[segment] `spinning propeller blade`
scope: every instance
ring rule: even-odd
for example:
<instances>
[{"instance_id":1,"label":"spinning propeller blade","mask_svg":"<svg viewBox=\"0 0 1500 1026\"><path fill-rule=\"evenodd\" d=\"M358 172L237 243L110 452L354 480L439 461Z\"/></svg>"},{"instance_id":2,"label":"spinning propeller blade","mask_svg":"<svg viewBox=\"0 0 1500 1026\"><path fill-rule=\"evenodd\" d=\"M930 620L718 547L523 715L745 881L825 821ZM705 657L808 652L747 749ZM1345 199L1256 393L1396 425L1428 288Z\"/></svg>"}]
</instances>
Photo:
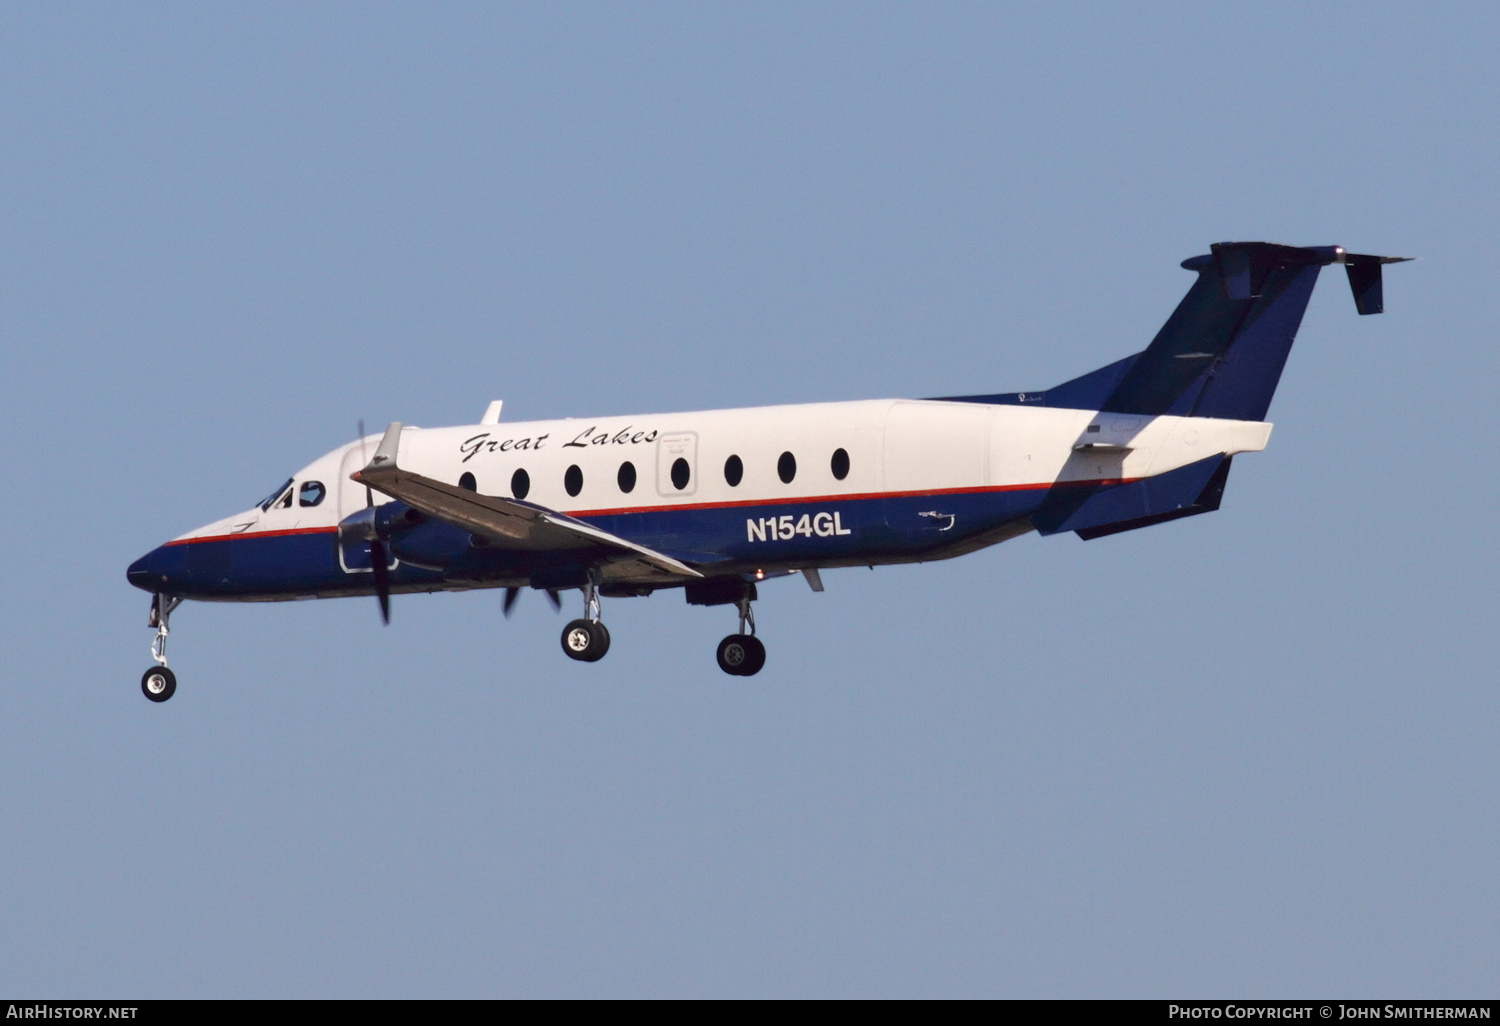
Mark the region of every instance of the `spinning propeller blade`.
<instances>
[{"instance_id":1,"label":"spinning propeller blade","mask_svg":"<svg viewBox=\"0 0 1500 1026\"><path fill-rule=\"evenodd\" d=\"M370 554L375 586L383 623L388 625L390 621L390 607L389 572L385 547L379 539L370 540Z\"/></svg>"},{"instance_id":2,"label":"spinning propeller blade","mask_svg":"<svg viewBox=\"0 0 1500 1026\"><path fill-rule=\"evenodd\" d=\"M503 613L506 618L510 617L518 599L521 589L517 587L507 587L502 606ZM546 594L555 611L560 611L562 604L558 591L554 589L546 589Z\"/></svg>"}]
</instances>

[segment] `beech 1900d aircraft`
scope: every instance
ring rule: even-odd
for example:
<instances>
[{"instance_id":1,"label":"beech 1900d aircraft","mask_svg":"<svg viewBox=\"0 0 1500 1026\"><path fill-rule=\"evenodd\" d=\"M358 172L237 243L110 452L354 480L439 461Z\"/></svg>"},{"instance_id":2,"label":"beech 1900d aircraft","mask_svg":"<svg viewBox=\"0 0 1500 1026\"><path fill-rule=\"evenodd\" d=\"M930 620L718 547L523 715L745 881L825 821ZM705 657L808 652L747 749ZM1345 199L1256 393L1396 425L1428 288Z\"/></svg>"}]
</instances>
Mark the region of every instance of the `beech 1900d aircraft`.
<instances>
[{"instance_id":1,"label":"beech 1900d aircraft","mask_svg":"<svg viewBox=\"0 0 1500 1026\"><path fill-rule=\"evenodd\" d=\"M1360 315L1382 312L1382 265L1404 259L1256 242L1218 244L1181 264L1198 278L1147 349L1052 388L1032 392L851 402L505 424L495 401L477 425L425 430L392 422L379 440L360 439L316 459L252 508L166 542L129 566L128 581L151 594L152 666L141 682L147 698L165 702L177 688L165 654L169 616L182 600L268 601L315 597L374 596L387 623L391 594L504 587L507 615L522 588L581 592L583 615L563 628L562 649L573 660L598 661L610 647L599 600L682 587L689 604L736 606L740 628L718 644L717 663L729 675L753 676L766 661L750 607L762 579L799 573L818 592L823 568L918 562L959 556L1032 531L1092 539L1218 509L1234 455L1265 448L1272 426L1264 418L1321 267L1342 263Z\"/></svg>"}]
</instances>

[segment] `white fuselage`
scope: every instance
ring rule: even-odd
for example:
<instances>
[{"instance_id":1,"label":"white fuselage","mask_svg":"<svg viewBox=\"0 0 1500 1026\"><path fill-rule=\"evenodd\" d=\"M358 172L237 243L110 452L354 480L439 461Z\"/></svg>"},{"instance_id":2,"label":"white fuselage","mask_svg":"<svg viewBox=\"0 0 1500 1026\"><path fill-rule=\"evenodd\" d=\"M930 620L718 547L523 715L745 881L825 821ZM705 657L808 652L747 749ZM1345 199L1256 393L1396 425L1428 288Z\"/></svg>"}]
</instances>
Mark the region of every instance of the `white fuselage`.
<instances>
[{"instance_id":1,"label":"white fuselage","mask_svg":"<svg viewBox=\"0 0 1500 1026\"><path fill-rule=\"evenodd\" d=\"M1017 515L1025 512L1024 494L1039 498L1059 483L1113 483L1154 477L1210 456L1264 449L1272 426L1265 422L1186 417L1110 415L1087 411L950 401L878 400L633 416L483 424L431 429L407 428L400 438L400 466L455 485L465 478L479 493L519 498L582 519L608 522L612 531L660 545L663 531L687 557L723 557L714 539L740 538L756 544L769 528L772 541L790 542L786 530L838 540L875 522L871 507L907 497L934 501L933 518L951 516L937 500L948 496L997 497L1014 491ZM283 500L208 524L175 540L179 544L228 538L282 537L336 530L339 521L367 505L366 489L349 478L369 459L376 437L341 446L297 472ZM923 554L871 533L878 544L866 552L856 536L823 560L816 549L766 550L765 566L902 562ZM305 484L321 483L326 497L315 505L301 505ZM847 454L847 470L839 478L835 452ZM679 460L688 463L685 479L672 473ZM1024 527L995 534L995 541L1021 533ZM952 540L965 536L969 524L962 520ZM787 455L795 461L795 472L786 481ZM718 531L696 531L712 517ZM306 589L317 594L333 593L321 585ZM519 471L528 485L516 492ZM725 471L737 459L740 475Z\"/></svg>"}]
</instances>

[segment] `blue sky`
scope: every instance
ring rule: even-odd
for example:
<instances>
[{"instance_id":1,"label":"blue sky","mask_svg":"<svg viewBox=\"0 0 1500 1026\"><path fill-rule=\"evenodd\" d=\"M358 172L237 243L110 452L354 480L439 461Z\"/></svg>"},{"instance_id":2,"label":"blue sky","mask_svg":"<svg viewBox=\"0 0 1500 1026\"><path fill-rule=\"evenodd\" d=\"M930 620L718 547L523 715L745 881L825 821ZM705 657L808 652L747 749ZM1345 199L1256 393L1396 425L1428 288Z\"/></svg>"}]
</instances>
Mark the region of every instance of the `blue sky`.
<instances>
[{"instance_id":1,"label":"blue sky","mask_svg":"<svg viewBox=\"0 0 1500 1026\"><path fill-rule=\"evenodd\" d=\"M1201 996L1494 994L1500 962L1500 833L1493 442L1500 17L1490 5L1003 6L999 5L9 5L0 9L0 423L12 489L0 724L0 990L14 994L173 996ZM1220 513L1092 542L1031 535L946 564L826 573L824 595L794 579L765 586L758 612L767 670L737 684L714 667L712 649L734 620L667 594L605 603L614 647L599 665L571 664L557 649L561 619L532 594L506 622L495 593L398 598L387 629L371 601L183 606L172 622L179 695L160 708L141 698L148 600L123 580L127 563L169 536L238 510L366 423L462 424L502 397L509 419L1045 387L1142 348L1191 282L1178 261L1232 238L1419 256L1387 273L1387 315L1360 319L1339 276L1323 277L1273 406L1271 447L1237 462Z\"/></svg>"}]
</instances>

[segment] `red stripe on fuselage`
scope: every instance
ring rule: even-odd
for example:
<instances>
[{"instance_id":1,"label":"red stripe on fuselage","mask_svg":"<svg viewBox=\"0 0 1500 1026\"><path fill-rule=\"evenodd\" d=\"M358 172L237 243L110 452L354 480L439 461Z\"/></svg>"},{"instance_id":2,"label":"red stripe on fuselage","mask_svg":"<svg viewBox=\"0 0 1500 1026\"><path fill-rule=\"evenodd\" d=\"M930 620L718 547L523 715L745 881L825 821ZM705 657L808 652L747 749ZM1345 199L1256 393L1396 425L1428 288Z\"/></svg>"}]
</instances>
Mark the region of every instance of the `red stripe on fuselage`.
<instances>
[{"instance_id":1,"label":"red stripe on fuselage","mask_svg":"<svg viewBox=\"0 0 1500 1026\"><path fill-rule=\"evenodd\" d=\"M1135 482L1142 478L1123 478L1067 481L1026 484L892 492L855 493L777 498L764 498L730 501L596 509L576 511L559 511L568 516L581 518L656 512L742 508L760 506L845 502L895 498L975 494L1048 489L1058 485L1073 487L1103 487ZM267 538L337 532L337 527L314 527L267 531L246 531L242 533L177 539L164 544L170 546L246 538Z\"/></svg>"},{"instance_id":2,"label":"red stripe on fuselage","mask_svg":"<svg viewBox=\"0 0 1500 1026\"><path fill-rule=\"evenodd\" d=\"M610 508L575 511L559 511L574 517L587 517L681 510L722 509L745 507L796 504L828 503L880 499L990 493L1049 489L1055 486L1100 487L1135 482L1142 478L1067 481L1012 485L965 487L961 488L888 492L835 494L799 497L746 499L727 502L689 503L668 505Z\"/></svg>"},{"instance_id":3,"label":"red stripe on fuselage","mask_svg":"<svg viewBox=\"0 0 1500 1026\"><path fill-rule=\"evenodd\" d=\"M173 540L165 543L165 546L171 546L245 538L267 538L337 532L337 527L311 527L258 532L252 531L221 535L186 538Z\"/></svg>"}]
</instances>

